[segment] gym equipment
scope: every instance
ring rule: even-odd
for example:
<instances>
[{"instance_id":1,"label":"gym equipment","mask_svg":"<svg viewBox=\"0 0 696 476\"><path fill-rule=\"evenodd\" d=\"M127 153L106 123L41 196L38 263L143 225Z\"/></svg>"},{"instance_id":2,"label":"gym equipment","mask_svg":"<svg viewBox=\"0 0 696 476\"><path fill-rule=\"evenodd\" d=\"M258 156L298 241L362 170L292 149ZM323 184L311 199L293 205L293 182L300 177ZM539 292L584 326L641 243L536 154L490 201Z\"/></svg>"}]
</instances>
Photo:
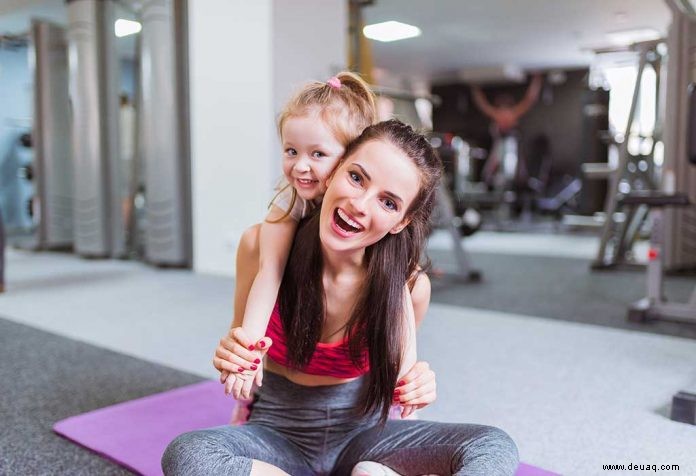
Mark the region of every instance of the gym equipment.
<instances>
[{"instance_id":1,"label":"gym equipment","mask_svg":"<svg viewBox=\"0 0 696 476\"><path fill-rule=\"evenodd\" d=\"M673 15L668 38L670 50L667 77L669 84L666 106L669 114L665 129L666 167L671 167L675 177L674 184L677 191L670 190L673 184L663 183L666 192L648 192L627 194L620 202L632 206L650 206L653 223L647 271L647 296L630 306L627 319L634 322L643 322L649 320L665 320L696 323L696 287L687 303L676 303L667 301L663 292L663 270L667 257L680 253L688 257L689 251L673 250L674 246L684 242L688 246L692 231L688 221L694 214L692 185L694 173L686 167L696 165L696 79L693 67L696 59L690 53L696 44L696 12L687 2L676 0L667 0ZM670 419L696 425L696 387L689 390L682 390L673 396ZM670 221L664 219L666 207L679 207L682 211L680 216L672 212Z\"/></svg>"},{"instance_id":2,"label":"gym equipment","mask_svg":"<svg viewBox=\"0 0 696 476\"><path fill-rule=\"evenodd\" d=\"M454 254L457 266L457 270L453 276L467 282L477 282L481 280L482 276L480 271L473 268L463 244L463 237L472 234L479 228L474 224L466 222L466 212L461 213L456 200L456 188L459 180L458 165L458 153L450 144L449 138L445 136L433 135L430 140L442 161L444 168L444 174L438 189L437 204L433 219L433 227L446 229L452 241L452 250Z\"/></svg>"},{"instance_id":3,"label":"gym equipment","mask_svg":"<svg viewBox=\"0 0 696 476\"><path fill-rule=\"evenodd\" d=\"M606 166L608 159L608 153L609 145L612 140L609 130L609 91L598 88L586 90L583 95L583 116L582 121L583 129L582 162L597 165L602 164ZM578 214L585 216L590 216L603 210L607 193L607 183L606 176L595 179L591 175L582 173L582 190L577 209Z\"/></svg>"},{"instance_id":4,"label":"gym equipment","mask_svg":"<svg viewBox=\"0 0 696 476\"><path fill-rule=\"evenodd\" d=\"M664 298L663 283L664 250L665 252L663 209L669 207L688 207L693 204L688 194L694 191L687 189L683 191L671 192L662 192L654 191L627 193L618 203L632 207L646 206L651 210L652 228L647 275L647 296L630 307L628 317L630 321L641 322L652 319L680 320L690 322L696 321L696 288L687 304L671 303ZM685 147L679 147L676 143L673 150L679 151L682 162L696 165L696 82L691 82L686 89L685 95L671 94L670 99L681 101L687 106L685 128L673 137ZM696 15L692 15L692 32L696 33ZM673 74L678 73L678 64L668 71ZM674 15L677 22L682 13L675 11ZM691 41L696 42L696 34L694 34ZM676 34L673 28L670 34Z\"/></svg>"},{"instance_id":5,"label":"gym equipment","mask_svg":"<svg viewBox=\"0 0 696 476\"><path fill-rule=\"evenodd\" d=\"M224 395L222 384L216 381L206 381L122 403L65 419L56 423L52 429L59 435L139 474L149 476L162 474L160 462L165 448L175 437L185 432L229 424L230 416L236 402L233 398ZM515 476L558 476L557 474L540 468L520 463Z\"/></svg>"},{"instance_id":6,"label":"gym equipment","mask_svg":"<svg viewBox=\"0 0 696 476\"><path fill-rule=\"evenodd\" d=\"M654 40L632 44L630 49L638 53L638 70L628 120L619 152L619 162L615 170L606 169L609 181L604 223L598 253L591 267L596 270L608 269L625 264L633 264L632 248L641 227L647 217L647 208L643 206L631 207L627 214L619 207L622 195L637 191L657 190L653 157L656 143L661 139L660 90L660 78L662 57L660 46L665 40ZM651 137L639 137L640 140L651 139L650 151L646 154L634 155L630 153L628 145L631 138L637 136L631 131L639 108L641 83L647 64L655 70L657 83L655 128ZM603 50L604 53L618 50Z\"/></svg>"},{"instance_id":7,"label":"gym equipment","mask_svg":"<svg viewBox=\"0 0 696 476\"><path fill-rule=\"evenodd\" d=\"M628 321L641 322L653 319L696 321L696 288L688 304L675 304L666 301L663 288L663 263L662 258L664 249L662 235L663 222L662 217L664 207L690 206L688 196L682 193L668 194L657 191L649 192L634 192L623 197L619 203L633 208L637 206L647 206L650 210L652 226L647 274L647 296L631 306L628 315Z\"/></svg>"},{"instance_id":8,"label":"gym equipment","mask_svg":"<svg viewBox=\"0 0 696 476\"><path fill-rule=\"evenodd\" d=\"M583 189L582 181L578 178L569 177L563 185L561 189L554 195L547 197L538 197L535 201L536 207L540 212L554 213L560 215L578 196Z\"/></svg>"},{"instance_id":9,"label":"gym equipment","mask_svg":"<svg viewBox=\"0 0 696 476\"><path fill-rule=\"evenodd\" d=\"M444 184L441 182L438 188L437 205L439 220L436 224L448 231L452 240L452 250L454 253L457 265L457 272L455 276L466 281L477 282L481 280L482 276L480 271L473 268L462 243L462 236L459 229L457 218L454 213L454 208L449 194Z\"/></svg>"},{"instance_id":10,"label":"gym equipment","mask_svg":"<svg viewBox=\"0 0 696 476\"><path fill-rule=\"evenodd\" d=\"M682 192L688 194L691 202L696 204L696 172L684 158L688 154L689 147L693 147L695 136L688 123L690 110L688 91L688 85L696 80L696 58L693 54L696 47L696 3L683 0L671 0L667 2L672 12L672 20L667 37L667 47L669 54L667 65L664 140L664 190ZM663 233L664 243L663 266L668 271L696 270L696 206L675 208L666 210L663 216Z\"/></svg>"}]
</instances>

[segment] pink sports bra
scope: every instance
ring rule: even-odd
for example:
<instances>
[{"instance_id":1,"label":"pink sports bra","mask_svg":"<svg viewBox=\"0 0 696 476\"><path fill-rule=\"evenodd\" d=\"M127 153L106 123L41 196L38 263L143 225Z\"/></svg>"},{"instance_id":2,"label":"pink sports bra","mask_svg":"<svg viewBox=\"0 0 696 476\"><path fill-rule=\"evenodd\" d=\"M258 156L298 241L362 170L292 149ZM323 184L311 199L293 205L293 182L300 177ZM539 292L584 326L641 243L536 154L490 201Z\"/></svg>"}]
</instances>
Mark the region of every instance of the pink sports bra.
<instances>
[{"instance_id":1,"label":"pink sports bra","mask_svg":"<svg viewBox=\"0 0 696 476\"><path fill-rule=\"evenodd\" d=\"M308 365L300 371L309 374L335 377L340 378L353 378L361 376L369 371L369 364L367 348L363 352L361 359L361 366L357 367L351 362L347 340L334 343L318 343ZM276 303L270 318L266 333L273 341L267 356L280 365L288 366L287 355L287 344L280 316L278 303Z\"/></svg>"}]
</instances>

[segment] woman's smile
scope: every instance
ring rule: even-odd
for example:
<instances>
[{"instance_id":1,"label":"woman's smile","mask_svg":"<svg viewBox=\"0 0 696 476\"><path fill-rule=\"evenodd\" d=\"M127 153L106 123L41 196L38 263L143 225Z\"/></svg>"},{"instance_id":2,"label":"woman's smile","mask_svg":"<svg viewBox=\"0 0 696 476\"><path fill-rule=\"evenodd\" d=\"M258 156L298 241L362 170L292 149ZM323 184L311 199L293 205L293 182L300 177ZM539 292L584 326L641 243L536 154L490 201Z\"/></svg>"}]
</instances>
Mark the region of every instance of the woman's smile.
<instances>
[{"instance_id":1,"label":"woman's smile","mask_svg":"<svg viewBox=\"0 0 696 476\"><path fill-rule=\"evenodd\" d=\"M336 208L333 215L333 224L338 230L343 235L348 236L357 234L364 230L364 227L354 219L346 212L340 208Z\"/></svg>"}]
</instances>

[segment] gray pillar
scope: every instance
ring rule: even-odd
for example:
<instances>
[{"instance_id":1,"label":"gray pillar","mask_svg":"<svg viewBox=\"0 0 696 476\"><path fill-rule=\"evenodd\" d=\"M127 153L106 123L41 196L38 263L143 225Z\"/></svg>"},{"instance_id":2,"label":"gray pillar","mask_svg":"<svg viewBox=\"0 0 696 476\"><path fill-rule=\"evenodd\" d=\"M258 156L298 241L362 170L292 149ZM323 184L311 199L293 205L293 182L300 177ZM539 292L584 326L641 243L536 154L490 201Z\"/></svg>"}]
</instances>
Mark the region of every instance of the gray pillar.
<instances>
[{"instance_id":1,"label":"gray pillar","mask_svg":"<svg viewBox=\"0 0 696 476\"><path fill-rule=\"evenodd\" d=\"M115 44L114 23L114 2L110 0L73 0L68 2L69 34L70 94L73 112L74 195L75 251L80 255L92 257L118 257L125 255L125 230L121 210L119 166L119 145L118 64Z\"/></svg>"},{"instance_id":2,"label":"gray pillar","mask_svg":"<svg viewBox=\"0 0 696 476\"><path fill-rule=\"evenodd\" d=\"M147 262L163 266L191 266L190 176L188 110L186 1L182 0L152 0L143 4L141 42L141 96L139 130L140 148L145 177L146 211L145 253Z\"/></svg>"},{"instance_id":3,"label":"gray pillar","mask_svg":"<svg viewBox=\"0 0 696 476\"><path fill-rule=\"evenodd\" d=\"M72 189L72 172L70 138L70 116L68 92L68 65L67 44L64 28L42 21L33 21L32 26L34 97L33 139L35 154L34 163L36 190L36 210L39 216L36 240L33 246L39 249L52 249L70 246L73 238Z\"/></svg>"}]
</instances>

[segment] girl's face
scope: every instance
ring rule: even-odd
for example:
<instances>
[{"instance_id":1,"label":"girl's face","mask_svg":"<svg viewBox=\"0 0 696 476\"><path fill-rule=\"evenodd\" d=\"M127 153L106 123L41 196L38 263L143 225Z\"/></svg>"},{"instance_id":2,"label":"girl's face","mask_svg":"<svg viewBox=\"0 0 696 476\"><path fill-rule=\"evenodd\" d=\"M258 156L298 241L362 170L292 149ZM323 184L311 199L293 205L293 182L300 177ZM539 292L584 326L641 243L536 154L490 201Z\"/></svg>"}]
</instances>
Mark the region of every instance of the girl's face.
<instances>
[{"instance_id":1,"label":"girl's face","mask_svg":"<svg viewBox=\"0 0 696 476\"><path fill-rule=\"evenodd\" d=\"M414 163L403 151L387 141L379 140L371 140L360 146L336 171L328 181L328 188L324 197L320 217L320 239L326 248L336 251L348 251L361 249L376 243L388 233L399 233L410 221L405 215L420 188L420 174Z\"/></svg>"},{"instance_id":2,"label":"girl's face","mask_svg":"<svg viewBox=\"0 0 696 476\"><path fill-rule=\"evenodd\" d=\"M306 200L313 200L323 195L326 189L325 182L343 154L344 146L336 140L333 133L317 113L311 113L306 115L289 117L284 123L281 132L283 155L283 172L290 185L294 187L299 195Z\"/></svg>"}]
</instances>

